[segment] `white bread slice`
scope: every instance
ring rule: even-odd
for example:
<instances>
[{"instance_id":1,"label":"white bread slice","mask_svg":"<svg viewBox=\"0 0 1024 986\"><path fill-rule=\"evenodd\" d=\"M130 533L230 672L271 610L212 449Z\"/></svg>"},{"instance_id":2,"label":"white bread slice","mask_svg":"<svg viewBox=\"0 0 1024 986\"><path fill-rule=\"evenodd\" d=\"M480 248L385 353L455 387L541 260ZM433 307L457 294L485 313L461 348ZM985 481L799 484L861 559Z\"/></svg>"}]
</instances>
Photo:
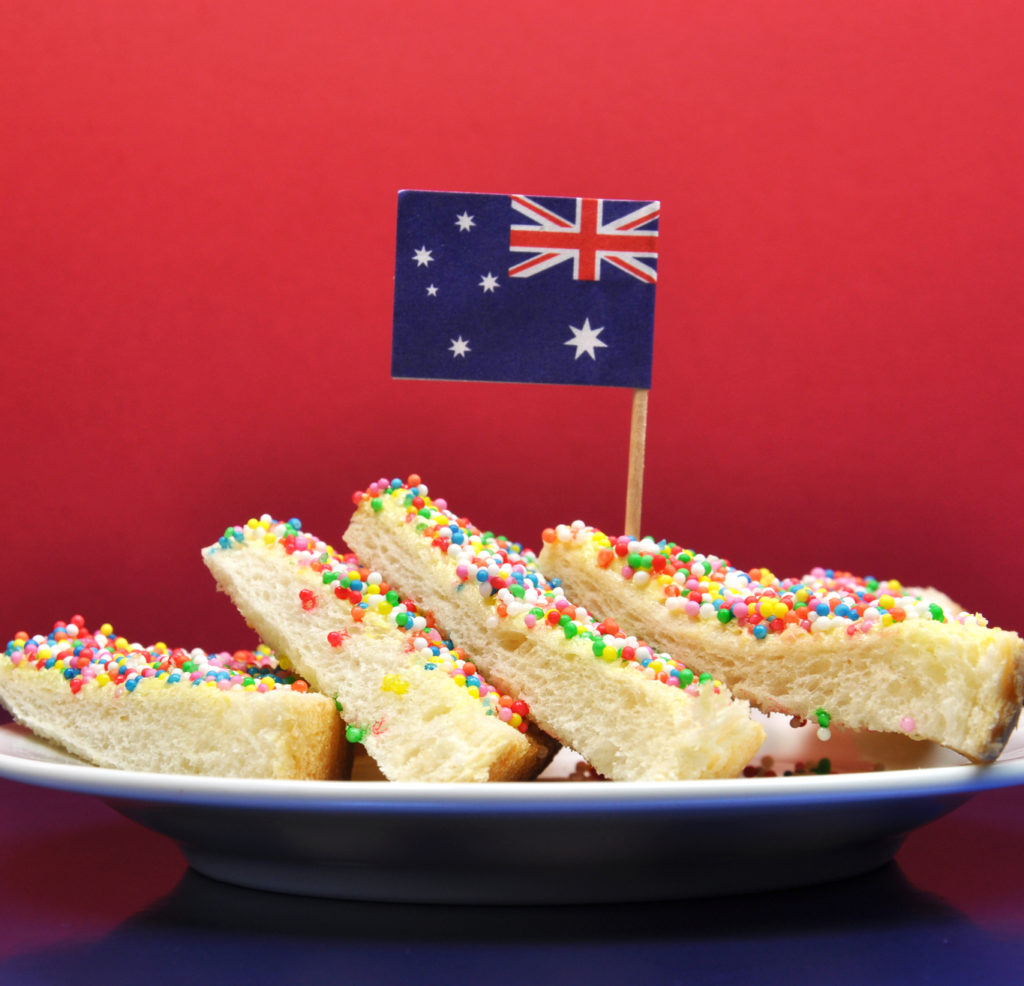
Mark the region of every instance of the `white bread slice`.
<instances>
[{"instance_id":1,"label":"white bread slice","mask_svg":"<svg viewBox=\"0 0 1024 986\"><path fill-rule=\"evenodd\" d=\"M290 521L287 525L266 516L233 529L203 553L204 560L219 585L265 642L288 658L318 691L335 698L348 725L346 735L352 743L361 742L387 779L395 781L486 781L529 779L542 770L554 752L554 742L529 728L493 688L466 669L464 652L451 650L425 616L400 600L380 578Z\"/></svg>"},{"instance_id":2,"label":"white bread slice","mask_svg":"<svg viewBox=\"0 0 1024 986\"><path fill-rule=\"evenodd\" d=\"M342 770L341 725L332 702L323 696L290 687L297 677L283 673L269 652L208 655L203 651L170 650L160 644L145 648L108 633L91 634L82 623L59 623L48 637L19 634L0 657L0 699L18 722L76 755L99 766L162 773L285 779L334 779ZM192 684L191 675L196 674L201 684ZM251 675L244 669L259 666Z\"/></svg>"},{"instance_id":3,"label":"white bread slice","mask_svg":"<svg viewBox=\"0 0 1024 986\"><path fill-rule=\"evenodd\" d=\"M505 539L484 533L448 511L443 501L431 499L417 477L410 477L409 485L383 480L355 496L357 507L345 535L346 543L402 590L428 607L453 638L470 650L487 675L503 689L526 700L537 723L583 757L606 778L617 780L664 780L737 776L763 741L763 729L751 720L747 703L734 701L723 686L710 680L702 682L666 655L656 655L637 639L605 634L590 616L543 580L530 555Z\"/></svg>"},{"instance_id":4,"label":"white bread slice","mask_svg":"<svg viewBox=\"0 0 1024 986\"><path fill-rule=\"evenodd\" d=\"M542 570L597 613L613 613L696 668L715 675L761 710L857 729L897 733L942 744L979 763L996 759L1017 722L1024 693L1024 642L1017 634L987 627L983 616L967 614L936 590L904 590L897 581L883 583L819 569L801 579L778 580L766 570L738 571L717 557L688 552L669 542L609 537L579 521L547 531L539 562Z\"/></svg>"}]
</instances>

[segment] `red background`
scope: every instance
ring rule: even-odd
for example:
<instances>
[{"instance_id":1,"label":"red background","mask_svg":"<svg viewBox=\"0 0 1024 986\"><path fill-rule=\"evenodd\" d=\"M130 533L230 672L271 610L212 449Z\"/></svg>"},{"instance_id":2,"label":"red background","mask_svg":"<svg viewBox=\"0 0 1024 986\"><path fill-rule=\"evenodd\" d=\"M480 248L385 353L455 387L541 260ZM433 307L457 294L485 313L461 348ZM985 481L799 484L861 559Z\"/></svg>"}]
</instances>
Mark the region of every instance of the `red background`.
<instances>
[{"instance_id":1,"label":"red background","mask_svg":"<svg viewBox=\"0 0 1024 986\"><path fill-rule=\"evenodd\" d=\"M403 187L663 200L654 376L647 441L644 531L788 576L820 564L941 587L1001 625L1021 630L1020 312L1024 309L1024 84L1019 58L1024 17L1017 2L755 2L533 2L506 3L0 2L0 431L3 441L0 637L80 612L131 637L225 648L251 639L200 563L199 548L252 514L296 515L330 541L341 539L353 490L378 477L417 472L461 514L536 546L542 527L579 517L617 531L622 524L631 395L621 390L391 381L388 371L395 192Z\"/></svg>"}]
</instances>

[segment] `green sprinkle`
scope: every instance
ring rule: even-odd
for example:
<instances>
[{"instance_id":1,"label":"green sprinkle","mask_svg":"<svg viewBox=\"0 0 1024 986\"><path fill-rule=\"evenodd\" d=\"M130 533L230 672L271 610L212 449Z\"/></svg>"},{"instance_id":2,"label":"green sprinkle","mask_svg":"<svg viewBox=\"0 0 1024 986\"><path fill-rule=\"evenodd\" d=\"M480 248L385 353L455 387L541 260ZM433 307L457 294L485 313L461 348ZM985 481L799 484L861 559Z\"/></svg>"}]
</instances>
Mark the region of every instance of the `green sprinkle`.
<instances>
[{"instance_id":1,"label":"green sprinkle","mask_svg":"<svg viewBox=\"0 0 1024 986\"><path fill-rule=\"evenodd\" d=\"M815 715L817 719L818 723L821 728L828 728L830 724L831 718L830 714L824 708L817 708L815 711Z\"/></svg>"},{"instance_id":2,"label":"green sprinkle","mask_svg":"<svg viewBox=\"0 0 1024 986\"><path fill-rule=\"evenodd\" d=\"M731 610L724 606L717 611L717 618L722 624L726 624L732 619L733 615Z\"/></svg>"},{"instance_id":3,"label":"green sprinkle","mask_svg":"<svg viewBox=\"0 0 1024 986\"><path fill-rule=\"evenodd\" d=\"M397 606L400 602L401 598L398 592L394 590L389 590L384 598L393 606Z\"/></svg>"},{"instance_id":4,"label":"green sprinkle","mask_svg":"<svg viewBox=\"0 0 1024 986\"><path fill-rule=\"evenodd\" d=\"M352 744L361 743L365 737L367 730L367 728L350 725L346 729L346 740Z\"/></svg>"},{"instance_id":5,"label":"green sprinkle","mask_svg":"<svg viewBox=\"0 0 1024 986\"><path fill-rule=\"evenodd\" d=\"M577 635L578 629L576 625L572 622L568 622L563 625L563 631L566 639L571 639Z\"/></svg>"},{"instance_id":6,"label":"green sprinkle","mask_svg":"<svg viewBox=\"0 0 1024 986\"><path fill-rule=\"evenodd\" d=\"M941 607L935 603L929 605L930 614L933 620L940 622L945 622L945 615Z\"/></svg>"},{"instance_id":7,"label":"green sprinkle","mask_svg":"<svg viewBox=\"0 0 1024 986\"><path fill-rule=\"evenodd\" d=\"M322 575L322 583L326 585L330 584L340 578L340 574L336 572L324 572Z\"/></svg>"},{"instance_id":8,"label":"green sprinkle","mask_svg":"<svg viewBox=\"0 0 1024 986\"><path fill-rule=\"evenodd\" d=\"M629 553L627 557L627 565L634 570L637 569L641 566L641 558L640 553Z\"/></svg>"},{"instance_id":9,"label":"green sprinkle","mask_svg":"<svg viewBox=\"0 0 1024 986\"><path fill-rule=\"evenodd\" d=\"M371 507L374 512L380 512L383 507L383 501L379 498L373 498L370 502Z\"/></svg>"},{"instance_id":10,"label":"green sprinkle","mask_svg":"<svg viewBox=\"0 0 1024 986\"><path fill-rule=\"evenodd\" d=\"M597 638L592 645L592 650L595 656L603 656L604 648L605 646L603 640Z\"/></svg>"},{"instance_id":11,"label":"green sprinkle","mask_svg":"<svg viewBox=\"0 0 1024 986\"><path fill-rule=\"evenodd\" d=\"M698 680L700 684L705 684L713 680L713 676L709 673L705 672L706 673L701 673Z\"/></svg>"},{"instance_id":12,"label":"green sprinkle","mask_svg":"<svg viewBox=\"0 0 1024 986\"><path fill-rule=\"evenodd\" d=\"M679 671L679 680L682 687L689 686L693 681L694 677L694 673L691 669L685 668Z\"/></svg>"}]
</instances>

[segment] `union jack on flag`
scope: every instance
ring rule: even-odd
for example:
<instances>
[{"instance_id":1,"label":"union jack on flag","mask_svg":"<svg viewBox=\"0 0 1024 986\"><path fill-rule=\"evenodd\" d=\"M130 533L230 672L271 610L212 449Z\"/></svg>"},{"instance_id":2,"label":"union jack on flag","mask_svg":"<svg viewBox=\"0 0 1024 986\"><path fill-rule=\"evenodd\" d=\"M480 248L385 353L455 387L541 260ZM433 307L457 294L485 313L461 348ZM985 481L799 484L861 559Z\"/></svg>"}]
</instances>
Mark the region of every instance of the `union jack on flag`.
<instances>
[{"instance_id":1,"label":"union jack on flag","mask_svg":"<svg viewBox=\"0 0 1024 986\"><path fill-rule=\"evenodd\" d=\"M601 262L606 262L647 283L656 284L657 270L638 258L657 258L658 232L650 226L658 220L660 202L646 203L636 210L609 222L604 221L604 199L575 198L575 215L569 219L523 195L512 195L512 207L533 221L533 225L511 225L510 250L535 253L533 257L510 268L509 276L528 277L568 260L573 262L573 278L577 280L600 280Z\"/></svg>"},{"instance_id":2,"label":"union jack on flag","mask_svg":"<svg viewBox=\"0 0 1024 986\"><path fill-rule=\"evenodd\" d=\"M419 191L399 192L392 347L392 377L405 378L582 384L649 389L651 376L660 203L647 201Z\"/></svg>"}]
</instances>

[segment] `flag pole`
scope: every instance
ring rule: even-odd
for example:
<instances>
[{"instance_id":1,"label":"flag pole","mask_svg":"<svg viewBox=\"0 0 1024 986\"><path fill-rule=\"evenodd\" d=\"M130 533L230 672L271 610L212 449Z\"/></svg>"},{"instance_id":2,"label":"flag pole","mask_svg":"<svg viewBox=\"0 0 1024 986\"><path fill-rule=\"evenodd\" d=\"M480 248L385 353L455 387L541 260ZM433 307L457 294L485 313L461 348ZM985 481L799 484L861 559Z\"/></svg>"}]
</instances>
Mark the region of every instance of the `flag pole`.
<instances>
[{"instance_id":1,"label":"flag pole","mask_svg":"<svg viewBox=\"0 0 1024 986\"><path fill-rule=\"evenodd\" d=\"M624 534L637 539L640 535L647 414L649 390L635 389L633 395L628 466Z\"/></svg>"}]
</instances>

